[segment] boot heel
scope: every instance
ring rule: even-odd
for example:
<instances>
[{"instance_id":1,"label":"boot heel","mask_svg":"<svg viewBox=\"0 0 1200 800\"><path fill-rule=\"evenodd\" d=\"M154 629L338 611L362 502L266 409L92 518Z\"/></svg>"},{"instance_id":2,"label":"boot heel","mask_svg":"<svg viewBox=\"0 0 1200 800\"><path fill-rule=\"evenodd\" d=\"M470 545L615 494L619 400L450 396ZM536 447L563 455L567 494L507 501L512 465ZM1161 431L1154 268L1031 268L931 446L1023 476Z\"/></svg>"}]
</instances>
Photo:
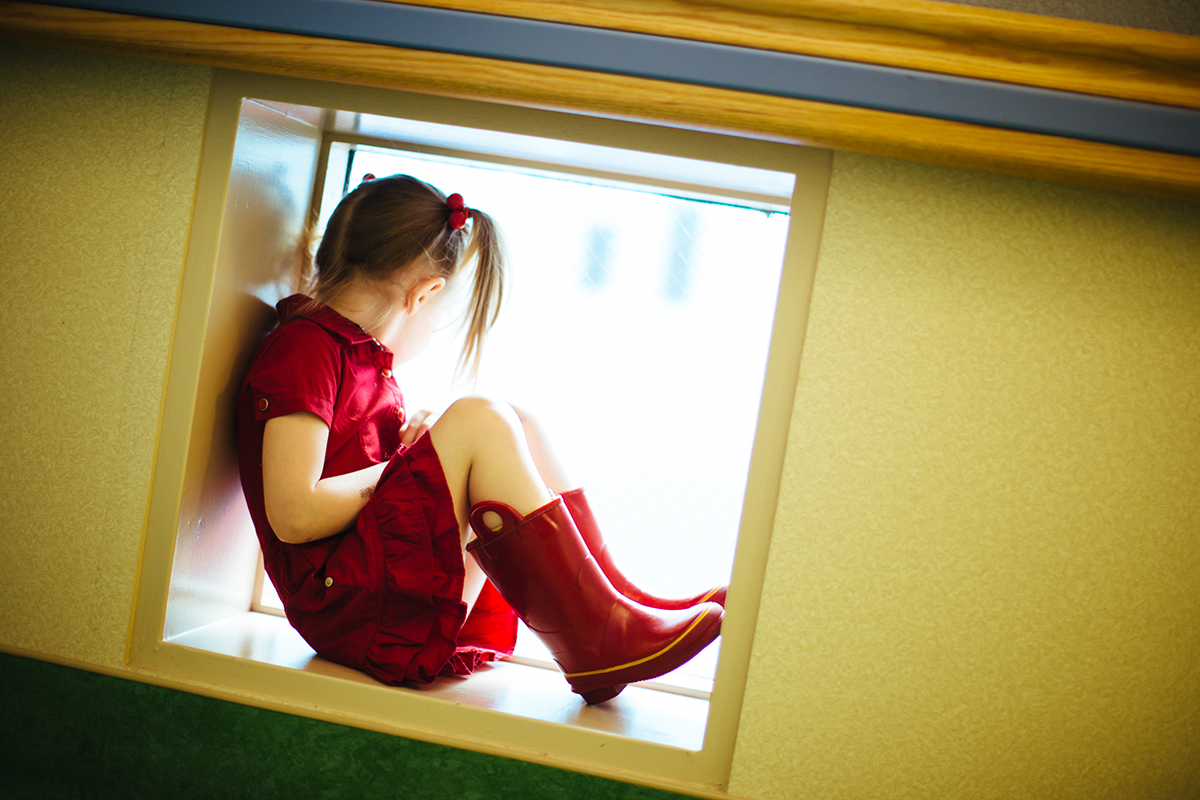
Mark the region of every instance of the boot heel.
<instances>
[{"instance_id":1,"label":"boot heel","mask_svg":"<svg viewBox=\"0 0 1200 800\"><path fill-rule=\"evenodd\" d=\"M580 695L587 705L593 705L601 703L616 697L625 687L624 683L616 686L604 687L580 693Z\"/></svg>"}]
</instances>

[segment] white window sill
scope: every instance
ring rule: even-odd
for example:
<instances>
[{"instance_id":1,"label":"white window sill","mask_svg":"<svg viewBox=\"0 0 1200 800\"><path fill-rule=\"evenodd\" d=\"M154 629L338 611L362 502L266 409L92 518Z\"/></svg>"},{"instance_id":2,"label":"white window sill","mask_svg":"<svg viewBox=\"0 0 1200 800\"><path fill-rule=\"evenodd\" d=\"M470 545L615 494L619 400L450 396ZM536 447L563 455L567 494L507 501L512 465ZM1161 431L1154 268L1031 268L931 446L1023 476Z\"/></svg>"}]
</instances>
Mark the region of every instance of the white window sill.
<instances>
[{"instance_id":1,"label":"white window sill","mask_svg":"<svg viewBox=\"0 0 1200 800\"><path fill-rule=\"evenodd\" d=\"M482 668L469 678L441 677L431 684L390 688L357 671L319 658L283 617L249 611L170 638L170 644L369 685L386 691L409 692L428 697L531 719L568 725L693 751L702 749L709 708L709 701L635 685L628 686L617 698L597 706L586 706L557 671L503 661Z\"/></svg>"}]
</instances>

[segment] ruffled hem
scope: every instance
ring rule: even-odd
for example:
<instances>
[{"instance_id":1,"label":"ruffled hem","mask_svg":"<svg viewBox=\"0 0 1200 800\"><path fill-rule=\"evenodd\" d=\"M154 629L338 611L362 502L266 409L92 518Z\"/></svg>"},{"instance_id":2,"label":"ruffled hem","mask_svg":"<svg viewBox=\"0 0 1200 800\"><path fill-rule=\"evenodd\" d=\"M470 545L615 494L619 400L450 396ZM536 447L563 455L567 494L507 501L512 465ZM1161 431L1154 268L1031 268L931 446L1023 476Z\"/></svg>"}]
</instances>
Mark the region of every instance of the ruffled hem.
<instances>
[{"instance_id":1,"label":"ruffled hem","mask_svg":"<svg viewBox=\"0 0 1200 800\"><path fill-rule=\"evenodd\" d=\"M465 573L457 519L439 459L428 436L423 436L416 444L392 460L380 480L371 502L360 516L358 526L365 536L376 536L382 547L385 589L377 632L364 652L362 670L390 684L405 680L428 683L441 674L465 675L500 654L510 654L515 645L516 615L495 589L487 583L468 620L462 596Z\"/></svg>"},{"instance_id":2,"label":"ruffled hem","mask_svg":"<svg viewBox=\"0 0 1200 800\"><path fill-rule=\"evenodd\" d=\"M439 672L443 675L467 676L471 674L483 664L494 661L499 654L493 651L470 647L459 647Z\"/></svg>"}]
</instances>

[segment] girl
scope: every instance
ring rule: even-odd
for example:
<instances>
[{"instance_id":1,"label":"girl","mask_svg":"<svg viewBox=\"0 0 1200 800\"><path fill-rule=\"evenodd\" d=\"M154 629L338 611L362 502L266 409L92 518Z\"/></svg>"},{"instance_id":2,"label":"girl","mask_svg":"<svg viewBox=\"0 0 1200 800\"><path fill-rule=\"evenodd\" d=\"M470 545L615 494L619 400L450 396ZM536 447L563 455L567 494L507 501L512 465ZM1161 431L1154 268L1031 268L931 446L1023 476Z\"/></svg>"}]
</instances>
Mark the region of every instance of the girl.
<instances>
[{"instance_id":1,"label":"girl","mask_svg":"<svg viewBox=\"0 0 1200 800\"><path fill-rule=\"evenodd\" d=\"M280 323L259 348L238 396L239 452L242 483L270 576L291 623L319 654L388 682L431 681L439 674L467 674L499 654L512 654L518 615L544 640L574 691L593 704L618 694L626 683L663 675L691 658L719 635L725 588L682 600L661 600L631 587L609 558L581 490L571 485L550 454L537 428L506 405L475 397L457 400L437 420L427 410L408 415L391 369L421 351L435 327L446 288L474 263L461 364L477 368L484 337L497 316L505 278L498 233L490 217L410 176L365 181L343 199L331 217L316 256L309 296L296 295L279 302Z\"/></svg>"}]
</instances>

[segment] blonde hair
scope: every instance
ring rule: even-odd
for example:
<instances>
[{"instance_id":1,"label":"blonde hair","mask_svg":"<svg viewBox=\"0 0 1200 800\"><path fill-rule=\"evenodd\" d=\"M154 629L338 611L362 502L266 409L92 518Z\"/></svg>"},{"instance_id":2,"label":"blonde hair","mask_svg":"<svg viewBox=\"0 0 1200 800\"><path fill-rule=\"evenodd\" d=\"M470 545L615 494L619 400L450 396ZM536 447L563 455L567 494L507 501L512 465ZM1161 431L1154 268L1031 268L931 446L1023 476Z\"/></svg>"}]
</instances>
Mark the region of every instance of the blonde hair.
<instances>
[{"instance_id":1,"label":"blonde hair","mask_svg":"<svg viewBox=\"0 0 1200 800\"><path fill-rule=\"evenodd\" d=\"M362 183L343 198L330 218L314 258L310 256L311 230L302 244L300 290L314 299L313 305L332 302L357 278L385 282L425 258L437 274L451 280L473 261L474 277L464 321L465 335L458 368L473 376L477 372L484 340L498 315L504 287L504 256L499 231L491 217L475 209L469 209L469 223L458 229L452 228L447 197L434 187L408 175L396 175ZM297 308L296 317L312 312L312 306Z\"/></svg>"}]
</instances>

